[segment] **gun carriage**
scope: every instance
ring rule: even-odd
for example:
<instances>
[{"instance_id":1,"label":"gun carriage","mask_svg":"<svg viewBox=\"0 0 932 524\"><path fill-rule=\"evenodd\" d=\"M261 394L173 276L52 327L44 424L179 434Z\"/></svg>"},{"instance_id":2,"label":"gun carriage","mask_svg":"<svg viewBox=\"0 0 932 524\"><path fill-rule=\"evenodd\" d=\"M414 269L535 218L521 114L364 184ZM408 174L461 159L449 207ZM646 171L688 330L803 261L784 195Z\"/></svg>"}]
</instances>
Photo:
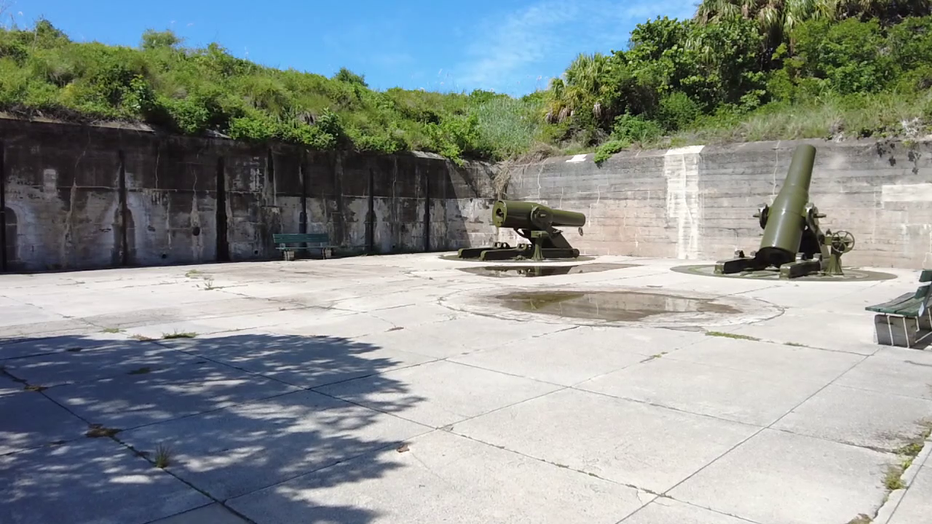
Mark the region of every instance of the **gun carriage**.
<instances>
[{"instance_id":1,"label":"gun carriage","mask_svg":"<svg viewBox=\"0 0 932 524\"><path fill-rule=\"evenodd\" d=\"M843 276L841 260L842 255L852 250L855 244L854 236L846 231L822 230L818 220L826 216L808 199L816 151L812 145L800 145L796 150L782 187L770 206L762 205L754 216L759 219L763 234L758 250L747 257L743 251L736 251L736 258L716 263L715 274L722 274L761 271L771 268L779 269L780 277L789 279L814 274L829 276Z\"/></svg>"},{"instance_id":2,"label":"gun carriage","mask_svg":"<svg viewBox=\"0 0 932 524\"><path fill-rule=\"evenodd\" d=\"M533 260L578 258L579 250L572 247L557 227L577 227L581 229L586 223L586 216L581 213L556 209L534 202L499 200L493 205L492 216L493 225L500 228L512 228L522 238L527 239L530 243L520 243L514 247L505 242L495 242L492 247L469 248L459 249L458 256L463 259L478 259L484 261L519 259L528 259Z\"/></svg>"}]
</instances>

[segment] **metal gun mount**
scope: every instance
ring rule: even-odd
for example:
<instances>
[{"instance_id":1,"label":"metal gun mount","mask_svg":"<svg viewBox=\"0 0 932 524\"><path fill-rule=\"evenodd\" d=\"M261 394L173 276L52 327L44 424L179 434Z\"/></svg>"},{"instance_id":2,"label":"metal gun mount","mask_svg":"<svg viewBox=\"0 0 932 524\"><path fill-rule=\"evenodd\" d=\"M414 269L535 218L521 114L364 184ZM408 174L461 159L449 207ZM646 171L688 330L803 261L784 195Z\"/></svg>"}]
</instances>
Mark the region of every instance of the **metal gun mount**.
<instances>
[{"instance_id":1,"label":"metal gun mount","mask_svg":"<svg viewBox=\"0 0 932 524\"><path fill-rule=\"evenodd\" d=\"M483 261L517 259L527 259L538 261L546 259L577 258L580 250L572 248L557 226L583 228L587 217L581 213L550 208L544 205L532 202L497 200L493 207L492 218L494 226L513 228L518 235L530 241L530 244L520 243L515 248L504 242L495 242L492 247L469 248L460 249L457 256L462 259L478 259Z\"/></svg>"},{"instance_id":2,"label":"metal gun mount","mask_svg":"<svg viewBox=\"0 0 932 524\"><path fill-rule=\"evenodd\" d=\"M754 216L759 218L760 226L764 231L759 250L746 257L743 251L736 251L736 258L716 263L715 274L761 271L772 267L780 269L780 278L794 278L818 273L825 276L843 276L841 260L842 255L852 250L855 244L854 236L846 231L822 231L818 220L825 217L809 199L809 192L816 150L812 145L800 145L795 151L788 173L780 190L771 206L762 205Z\"/></svg>"}]
</instances>

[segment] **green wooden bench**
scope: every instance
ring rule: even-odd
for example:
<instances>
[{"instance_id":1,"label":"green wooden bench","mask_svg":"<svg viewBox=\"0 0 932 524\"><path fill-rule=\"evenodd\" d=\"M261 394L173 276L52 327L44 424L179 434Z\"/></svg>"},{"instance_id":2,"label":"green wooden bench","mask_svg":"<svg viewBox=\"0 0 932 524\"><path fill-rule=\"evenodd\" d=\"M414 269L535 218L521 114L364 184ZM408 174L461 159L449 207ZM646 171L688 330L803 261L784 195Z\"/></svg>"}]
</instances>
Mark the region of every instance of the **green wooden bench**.
<instances>
[{"instance_id":1,"label":"green wooden bench","mask_svg":"<svg viewBox=\"0 0 932 524\"><path fill-rule=\"evenodd\" d=\"M285 260L293 260L295 251L303 251L320 250L322 258L327 258L330 251L335 247L331 245L328 234L324 233L300 233L298 234L273 234L273 242L278 250L283 252Z\"/></svg>"},{"instance_id":2,"label":"green wooden bench","mask_svg":"<svg viewBox=\"0 0 932 524\"><path fill-rule=\"evenodd\" d=\"M887 302L866 307L865 310L879 313L874 317L875 331L875 341L879 344L910 348L920 346L925 347L931 340L927 339L932 332L932 293L930 289L932 278L932 270L923 270L920 275L919 282L924 283L914 292L904 294Z\"/></svg>"}]
</instances>

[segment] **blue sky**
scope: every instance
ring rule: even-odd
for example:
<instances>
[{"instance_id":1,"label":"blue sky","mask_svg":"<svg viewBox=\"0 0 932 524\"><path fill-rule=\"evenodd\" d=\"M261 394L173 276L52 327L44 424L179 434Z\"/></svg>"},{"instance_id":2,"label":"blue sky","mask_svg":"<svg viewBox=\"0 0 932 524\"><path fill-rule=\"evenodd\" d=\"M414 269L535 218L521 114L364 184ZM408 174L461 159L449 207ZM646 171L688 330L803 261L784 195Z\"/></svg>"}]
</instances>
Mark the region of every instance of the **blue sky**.
<instances>
[{"instance_id":1,"label":"blue sky","mask_svg":"<svg viewBox=\"0 0 932 524\"><path fill-rule=\"evenodd\" d=\"M174 29L188 45L202 46L215 41L232 53L269 66L298 69L330 76L342 66L364 75L371 87L379 89L394 87L448 91L487 89L519 96L546 87L549 77L559 76L578 53L623 49L635 24L657 16L690 17L698 0L474 0L462 3L442 0L274 0L262 1L250 0L0 0L0 6L7 5L6 24L10 14L23 26L43 16L75 40L98 41L110 44L137 45L144 29Z\"/></svg>"}]
</instances>

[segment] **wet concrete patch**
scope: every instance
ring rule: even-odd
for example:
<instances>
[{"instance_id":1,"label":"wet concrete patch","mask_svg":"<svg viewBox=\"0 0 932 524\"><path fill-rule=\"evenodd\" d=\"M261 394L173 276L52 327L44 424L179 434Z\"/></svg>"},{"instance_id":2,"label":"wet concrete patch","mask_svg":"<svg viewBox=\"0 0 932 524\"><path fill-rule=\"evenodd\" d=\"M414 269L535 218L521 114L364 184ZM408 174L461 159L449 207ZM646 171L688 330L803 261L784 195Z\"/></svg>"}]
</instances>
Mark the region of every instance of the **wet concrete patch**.
<instances>
[{"instance_id":1,"label":"wet concrete patch","mask_svg":"<svg viewBox=\"0 0 932 524\"><path fill-rule=\"evenodd\" d=\"M667 294L640 292L606 292L589 291L585 292L565 291L522 291L495 297L508 308L520 311L574 318L611 321L638 321L652 316L661 315L673 316L686 313L706 313L728 315L740 313L739 309L727 304L718 303L712 298L694 298Z\"/></svg>"},{"instance_id":2,"label":"wet concrete patch","mask_svg":"<svg viewBox=\"0 0 932 524\"><path fill-rule=\"evenodd\" d=\"M490 289L486 287L451 294L440 299L439 304L449 309L492 318L528 322L540 322L584 326L636 326L688 330L717 329L767 320L782 315L782 307L757 298L741 296L704 293L688 290L665 291L592 282L579 282L571 287L561 286L558 291L548 287L521 287Z\"/></svg>"},{"instance_id":3,"label":"wet concrete patch","mask_svg":"<svg viewBox=\"0 0 932 524\"><path fill-rule=\"evenodd\" d=\"M579 265L500 265L464 268L459 268L460 271L487 277L540 277L601 272L639 266L636 264L622 264L594 263Z\"/></svg>"}]
</instances>

